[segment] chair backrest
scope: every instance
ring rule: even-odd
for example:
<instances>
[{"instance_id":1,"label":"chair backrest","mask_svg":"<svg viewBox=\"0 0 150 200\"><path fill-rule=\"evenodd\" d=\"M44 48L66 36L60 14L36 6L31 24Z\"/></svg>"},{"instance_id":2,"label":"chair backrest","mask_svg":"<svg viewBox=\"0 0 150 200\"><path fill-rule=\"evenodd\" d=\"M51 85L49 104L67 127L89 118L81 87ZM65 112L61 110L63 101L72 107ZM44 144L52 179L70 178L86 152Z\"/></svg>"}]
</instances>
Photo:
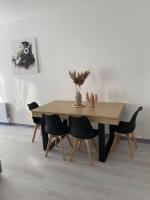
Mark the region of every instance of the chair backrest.
<instances>
[{"instance_id":1,"label":"chair backrest","mask_svg":"<svg viewBox=\"0 0 150 200\"><path fill-rule=\"evenodd\" d=\"M135 113L133 115L130 121L130 125L131 131L135 131L134 130L136 126L136 119L139 112L140 111L144 110L143 109L143 107L139 107Z\"/></svg>"},{"instance_id":2,"label":"chair backrest","mask_svg":"<svg viewBox=\"0 0 150 200\"><path fill-rule=\"evenodd\" d=\"M70 132L74 137L81 138L81 139L89 136L93 134L93 129L87 117L76 117L70 116L69 119Z\"/></svg>"},{"instance_id":3,"label":"chair backrest","mask_svg":"<svg viewBox=\"0 0 150 200\"><path fill-rule=\"evenodd\" d=\"M32 110L40 106L35 102L31 102L33 103L27 104L29 108L29 110Z\"/></svg>"},{"instance_id":4,"label":"chair backrest","mask_svg":"<svg viewBox=\"0 0 150 200\"><path fill-rule=\"evenodd\" d=\"M55 115L43 115L43 116L45 123L45 129L46 133L49 133L55 135L63 135L68 132L69 132L69 128L63 123L61 119L58 115L54 114Z\"/></svg>"},{"instance_id":5,"label":"chair backrest","mask_svg":"<svg viewBox=\"0 0 150 200\"><path fill-rule=\"evenodd\" d=\"M27 104L30 111L40 106L35 102L31 102L33 103ZM39 124L40 123L40 119L36 117L32 117L33 121L35 124Z\"/></svg>"}]
</instances>

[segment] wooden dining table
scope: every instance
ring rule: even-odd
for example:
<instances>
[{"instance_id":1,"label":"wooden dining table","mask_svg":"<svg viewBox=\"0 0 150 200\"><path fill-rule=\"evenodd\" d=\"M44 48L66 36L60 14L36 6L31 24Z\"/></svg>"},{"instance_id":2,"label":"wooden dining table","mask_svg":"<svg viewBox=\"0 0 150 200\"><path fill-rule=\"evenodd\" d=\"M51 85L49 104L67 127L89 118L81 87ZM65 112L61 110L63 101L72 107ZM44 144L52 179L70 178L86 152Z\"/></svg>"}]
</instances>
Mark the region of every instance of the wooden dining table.
<instances>
[{"instance_id":1,"label":"wooden dining table","mask_svg":"<svg viewBox=\"0 0 150 200\"><path fill-rule=\"evenodd\" d=\"M99 156L99 161L104 162L105 162L110 151L114 138L114 134L110 129L109 131L109 135L108 133L106 138L105 129L105 125L118 125L124 108L124 103L112 102L97 102L95 108L92 108L87 105L86 105L82 107L76 107L72 104L75 102L71 101L60 100L56 100L51 102L32 110L32 116L35 117L40 117L42 118L41 123L42 136L43 144L43 148L45 151L47 146L48 140L48 135L45 131L45 127L44 120L42 117L43 114L48 115L54 114L58 114L61 118L66 123L70 115L73 116L79 116L77 117L83 116L87 117L90 121L95 123L98 124L98 129L97 127L98 135Z\"/></svg>"}]
</instances>

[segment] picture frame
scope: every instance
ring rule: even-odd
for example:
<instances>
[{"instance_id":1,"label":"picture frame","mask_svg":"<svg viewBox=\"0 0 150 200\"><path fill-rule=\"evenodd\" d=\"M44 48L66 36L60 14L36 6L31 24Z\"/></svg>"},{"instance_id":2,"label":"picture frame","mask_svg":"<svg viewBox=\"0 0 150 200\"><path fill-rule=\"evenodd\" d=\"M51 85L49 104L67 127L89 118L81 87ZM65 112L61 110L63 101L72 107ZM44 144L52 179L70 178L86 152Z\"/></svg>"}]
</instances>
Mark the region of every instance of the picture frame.
<instances>
[{"instance_id":1,"label":"picture frame","mask_svg":"<svg viewBox=\"0 0 150 200\"><path fill-rule=\"evenodd\" d=\"M13 73L16 74L34 74L39 73L39 69L37 55L36 39L34 38L30 38L26 39L22 39L13 41L11 45L12 51L12 61Z\"/></svg>"}]
</instances>

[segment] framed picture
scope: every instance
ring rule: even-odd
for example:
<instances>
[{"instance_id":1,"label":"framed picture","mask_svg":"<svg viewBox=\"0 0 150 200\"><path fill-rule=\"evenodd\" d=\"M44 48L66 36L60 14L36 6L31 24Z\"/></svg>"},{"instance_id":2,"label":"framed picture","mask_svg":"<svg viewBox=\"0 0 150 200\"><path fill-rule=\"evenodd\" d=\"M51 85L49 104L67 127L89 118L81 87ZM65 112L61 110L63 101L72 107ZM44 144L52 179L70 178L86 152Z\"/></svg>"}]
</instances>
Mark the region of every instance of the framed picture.
<instances>
[{"instance_id":1,"label":"framed picture","mask_svg":"<svg viewBox=\"0 0 150 200\"><path fill-rule=\"evenodd\" d=\"M13 70L14 74L34 74L39 72L37 57L36 46L36 40L32 38L31 39L17 40L12 42L12 62Z\"/></svg>"}]
</instances>

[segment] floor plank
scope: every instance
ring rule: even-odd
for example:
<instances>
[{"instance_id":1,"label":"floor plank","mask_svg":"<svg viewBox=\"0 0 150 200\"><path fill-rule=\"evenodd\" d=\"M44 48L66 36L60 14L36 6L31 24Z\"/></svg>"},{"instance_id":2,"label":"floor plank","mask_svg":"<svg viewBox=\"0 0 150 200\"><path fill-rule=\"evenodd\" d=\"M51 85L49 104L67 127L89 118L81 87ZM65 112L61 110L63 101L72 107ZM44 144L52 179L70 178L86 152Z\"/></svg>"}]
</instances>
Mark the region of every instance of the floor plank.
<instances>
[{"instance_id":1,"label":"floor plank","mask_svg":"<svg viewBox=\"0 0 150 200\"><path fill-rule=\"evenodd\" d=\"M0 159L2 160L3 172L0 178L0 200L41 200L85 200L142 200L149 200L150 178L150 145L139 143L133 161L128 155L128 151L127 149L128 145L126 141L121 141L121 143L109 157L106 163L101 163L97 161L98 157L93 148L92 158L96 165L93 167L89 165L87 152L83 142L81 149L78 153L74 162L69 162L71 149L67 139L65 143L65 153L67 161L62 160L61 152L59 146L50 151L47 158L44 157L44 153L42 150L42 142L40 132L35 139L35 143L31 143L32 137L33 129L28 127L0 125Z\"/></svg>"}]
</instances>

